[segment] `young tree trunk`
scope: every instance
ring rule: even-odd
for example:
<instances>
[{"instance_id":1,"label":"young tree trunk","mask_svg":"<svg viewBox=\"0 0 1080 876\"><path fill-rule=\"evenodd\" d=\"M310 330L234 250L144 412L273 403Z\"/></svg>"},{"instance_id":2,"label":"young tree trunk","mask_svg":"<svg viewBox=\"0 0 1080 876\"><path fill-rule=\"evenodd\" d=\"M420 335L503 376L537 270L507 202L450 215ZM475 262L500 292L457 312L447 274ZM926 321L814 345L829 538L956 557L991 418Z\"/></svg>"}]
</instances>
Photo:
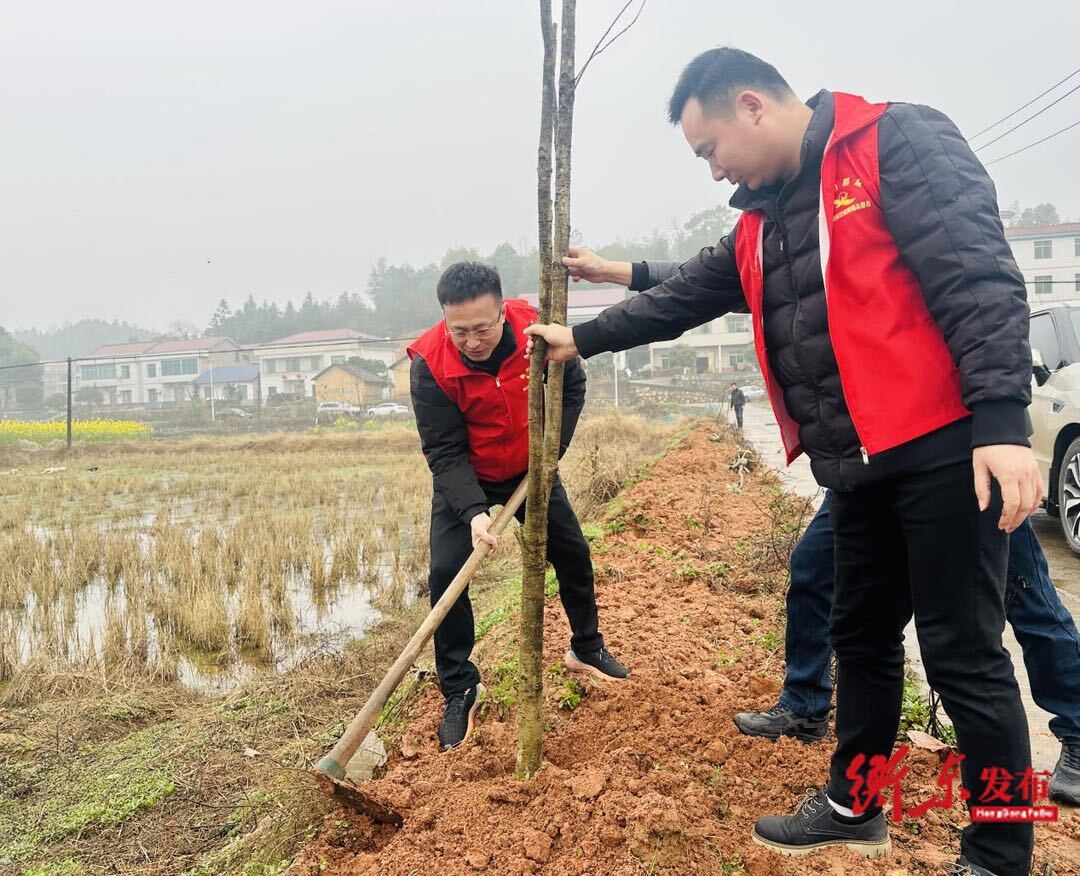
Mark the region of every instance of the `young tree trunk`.
<instances>
[{"instance_id":1,"label":"young tree trunk","mask_svg":"<svg viewBox=\"0 0 1080 876\"><path fill-rule=\"evenodd\" d=\"M572 126L576 82L575 67L575 26L576 0L563 0L558 104L555 134L555 153L554 240L550 271L551 296L549 322L567 325L568 272L561 259L568 252L571 230L570 215ZM562 425L564 363L552 363L548 370L547 380L544 461L546 482L549 490L556 477Z\"/></svg>"},{"instance_id":2,"label":"young tree trunk","mask_svg":"<svg viewBox=\"0 0 1080 876\"><path fill-rule=\"evenodd\" d=\"M549 367L545 409L544 373L545 343L536 341L530 363L530 429L529 482L523 538L523 565L518 698L518 747L517 770L520 777L531 777L540 766L542 750L543 636L544 586L546 567L547 519L550 494L557 468L562 414L563 365L555 363ZM569 117L573 104L574 0L564 0L562 22L563 33L558 120L556 125L555 58L555 29L551 17L551 0L540 0L541 24L544 46L541 124L538 158L538 220L540 263L540 316L542 322L566 322L566 272L560 261L569 241ZM555 241L553 247L551 187L553 135L557 157L557 180ZM558 192L566 193L560 203Z\"/></svg>"}]
</instances>

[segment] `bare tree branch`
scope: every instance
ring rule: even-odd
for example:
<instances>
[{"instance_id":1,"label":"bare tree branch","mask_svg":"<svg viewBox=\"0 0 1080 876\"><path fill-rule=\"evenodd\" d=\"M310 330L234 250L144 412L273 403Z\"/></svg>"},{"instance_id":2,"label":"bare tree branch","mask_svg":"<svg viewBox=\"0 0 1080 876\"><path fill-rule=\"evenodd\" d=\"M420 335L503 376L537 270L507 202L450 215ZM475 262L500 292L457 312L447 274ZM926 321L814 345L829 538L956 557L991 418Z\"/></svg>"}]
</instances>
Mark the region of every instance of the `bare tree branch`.
<instances>
[{"instance_id":1,"label":"bare tree branch","mask_svg":"<svg viewBox=\"0 0 1080 876\"><path fill-rule=\"evenodd\" d=\"M580 81L592 60L597 57L621 36L627 32L639 19L646 4L647 0L642 1L633 19L619 32L605 42L607 37L626 11L632 4L634 0L628 0L613 20L599 40L575 78L575 88Z\"/></svg>"}]
</instances>

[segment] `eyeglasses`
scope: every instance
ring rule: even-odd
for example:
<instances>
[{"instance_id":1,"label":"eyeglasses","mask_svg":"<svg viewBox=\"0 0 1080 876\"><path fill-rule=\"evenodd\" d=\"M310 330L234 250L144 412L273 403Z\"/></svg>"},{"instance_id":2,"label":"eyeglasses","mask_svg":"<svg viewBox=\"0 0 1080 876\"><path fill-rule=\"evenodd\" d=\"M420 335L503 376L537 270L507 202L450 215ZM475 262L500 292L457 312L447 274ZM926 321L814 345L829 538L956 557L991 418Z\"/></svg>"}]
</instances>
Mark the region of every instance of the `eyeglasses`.
<instances>
[{"instance_id":1,"label":"eyeglasses","mask_svg":"<svg viewBox=\"0 0 1080 876\"><path fill-rule=\"evenodd\" d=\"M455 341L462 342L467 341L470 337L474 337L478 340L489 340L493 338L501 327L504 317L500 315L499 321L492 325L479 327L471 330L455 329L448 329L447 334Z\"/></svg>"}]
</instances>

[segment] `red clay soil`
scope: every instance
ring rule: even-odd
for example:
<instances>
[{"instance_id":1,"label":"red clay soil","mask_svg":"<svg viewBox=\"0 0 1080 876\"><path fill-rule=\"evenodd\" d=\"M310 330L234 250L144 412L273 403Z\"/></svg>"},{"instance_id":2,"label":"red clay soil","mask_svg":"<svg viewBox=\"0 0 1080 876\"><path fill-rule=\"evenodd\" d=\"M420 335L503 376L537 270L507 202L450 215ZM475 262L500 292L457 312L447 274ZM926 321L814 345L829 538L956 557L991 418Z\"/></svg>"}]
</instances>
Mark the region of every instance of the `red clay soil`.
<instances>
[{"instance_id":1,"label":"red clay soil","mask_svg":"<svg viewBox=\"0 0 1080 876\"><path fill-rule=\"evenodd\" d=\"M335 876L414 874L892 874L938 873L958 854L958 832L967 820L959 805L892 828L892 855L872 863L841 849L798 859L782 858L751 843L750 832L756 816L791 811L804 791L824 783L832 741L808 746L787 738L775 743L739 735L731 719L735 712L773 705L782 679L782 552L766 532L770 509L791 522L794 502L780 497L775 478L765 470L747 474L743 492L731 465L738 447L708 440L713 431L705 424L655 466L649 478L624 492L618 522L595 551L600 618L610 649L632 668L632 679L620 684L591 684L575 711L562 711L548 693L543 767L531 781L516 781L514 718L488 708L474 737L459 750L440 755L435 734L442 699L433 687L422 693L404 730L389 741L390 759L385 778L366 784L366 791L401 810L405 825L396 831L339 808L326 819L319 836L297 859L289 874ZM1080 874L1080 812L1062 808L1059 823L1036 827L1035 873ZM938 755L916 751L904 787L905 801L922 801L937 793ZM484 638L476 658L489 679L497 663L513 653L516 616ZM545 667L559 662L568 642L568 626L556 600L549 600L545 624Z\"/></svg>"}]
</instances>

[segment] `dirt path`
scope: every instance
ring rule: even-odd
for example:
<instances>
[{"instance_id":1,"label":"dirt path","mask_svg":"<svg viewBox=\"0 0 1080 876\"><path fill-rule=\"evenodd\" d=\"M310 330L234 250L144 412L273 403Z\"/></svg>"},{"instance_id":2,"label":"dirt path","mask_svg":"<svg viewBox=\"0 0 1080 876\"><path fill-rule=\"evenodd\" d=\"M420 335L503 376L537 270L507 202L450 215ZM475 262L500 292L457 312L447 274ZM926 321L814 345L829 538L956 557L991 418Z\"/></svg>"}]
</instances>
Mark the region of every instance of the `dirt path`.
<instances>
[{"instance_id":1,"label":"dirt path","mask_svg":"<svg viewBox=\"0 0 1080 876\"><path fill-rule=\"evenodd\" d=\"M753 846L749 832L757 815L790 811L802 792L824 781L831 744L772 743L739 735L730 719L736 711L766 707L774 702L782 673L782 602L786 557L800 512L765 468L748 476L742 491L730 466L738 448L710 440L711 428L703 423L683 446L658 463L649 479L624 492L594 548L602 626L610 648L634 670L628 683L588 687L574 709L570 688L556 672L548 686L545 765L531 783L513 779L515 738L510 697L517 618L512 612L485 637L477 650L486 683L497 690L474 739L460 750L440 755L434 742L440 696L430 687L411 705L410 716L389 741L390 761L387 775L368 789L403 810L406 823L396 832L339 810L327 817L320 835L289 869L296 876L429 873L568 874L916 874L940 872L940 863L955 858L963 812L931 810L924 819L893 829L893 855L873 864L840 850L793 862ZM1037 827L1036 873L1080 873L1080 814L1064 809L1059 824ZM939 764L936 754L914 753L904 799L923 800L932 795ZM546 614L545 666L558 666L569 631L554 597Z\"/></svg>"}]
</instances>

